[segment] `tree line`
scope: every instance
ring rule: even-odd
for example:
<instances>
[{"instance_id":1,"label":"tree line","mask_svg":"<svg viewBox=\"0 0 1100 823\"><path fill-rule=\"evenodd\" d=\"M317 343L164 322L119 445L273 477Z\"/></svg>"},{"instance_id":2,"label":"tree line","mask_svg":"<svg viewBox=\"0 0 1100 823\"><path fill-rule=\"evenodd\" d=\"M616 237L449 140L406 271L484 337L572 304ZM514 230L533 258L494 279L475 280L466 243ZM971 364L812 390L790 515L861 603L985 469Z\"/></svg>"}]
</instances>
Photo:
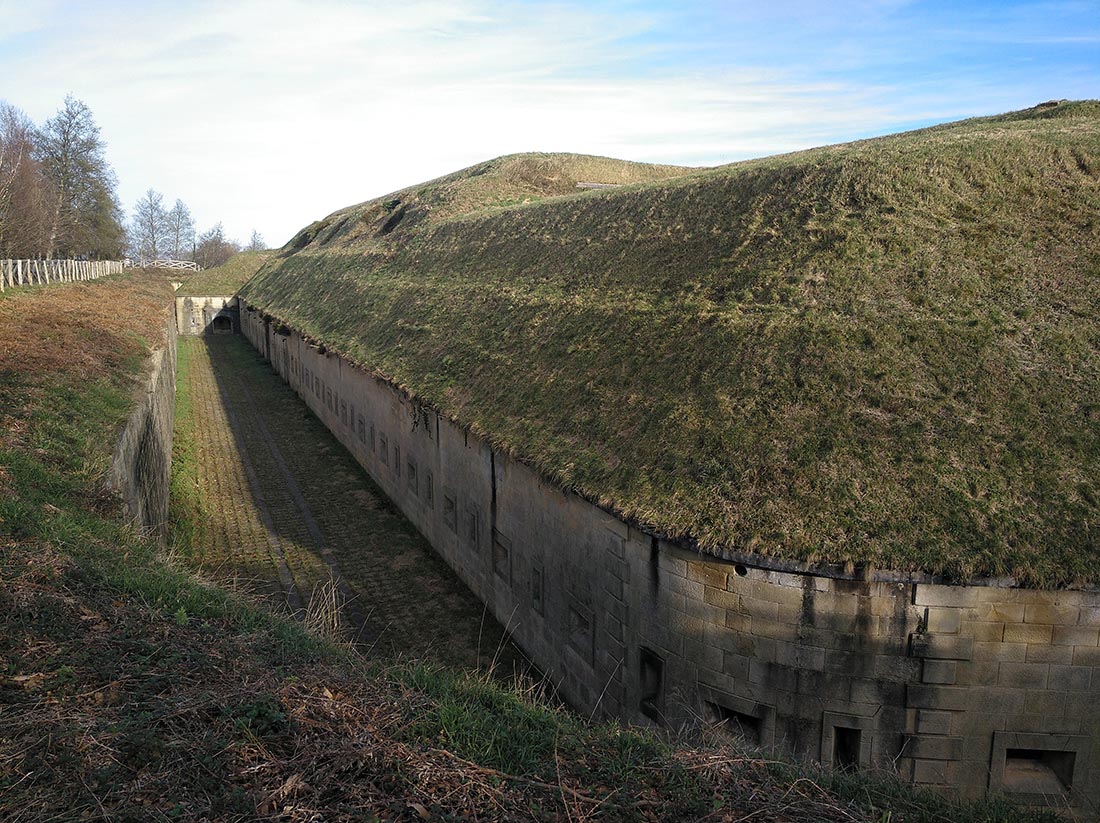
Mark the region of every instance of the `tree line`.
<instances>
[{"instance_id":1,"label":"tree line","mask_svg":"<svg viewBox=\"0 0 1100 823\"><path fill-rule=\"evenodd\" d=\"M127 255L140 259L174 258L195 261L205 268L222 264L242 248L240 244L227 237L220 222L200 234L188 206L178 198L169 208L162 195L151 188L138 200L128 224L117 194L118 180L106 157L106 147L92 113L84 103L69 94L57 114L38 127L23 111L0 99L0 259L61 258L94 259L119 259ZM264 249L263 237L254 230L248 248Z\"/></svg>"},{"instance_id":2,"label":"tree line","mask_svg":"<svg viewBox=\"0 0 1100 823\"><path fill-rule=\"evenodd\" d=\"M131 252L140 259L151 260L166 258L181 260L193 260L205 269L220 265L242 249L241 243L226 237L221 221L205 232L196 233L195 222L187 205L178 197L170 208L166 206L163 195L150 188L136 203L129 231ZM248 250L261 250L265 248L263 236L253 230Z\"/></svg>"}]
</instances>

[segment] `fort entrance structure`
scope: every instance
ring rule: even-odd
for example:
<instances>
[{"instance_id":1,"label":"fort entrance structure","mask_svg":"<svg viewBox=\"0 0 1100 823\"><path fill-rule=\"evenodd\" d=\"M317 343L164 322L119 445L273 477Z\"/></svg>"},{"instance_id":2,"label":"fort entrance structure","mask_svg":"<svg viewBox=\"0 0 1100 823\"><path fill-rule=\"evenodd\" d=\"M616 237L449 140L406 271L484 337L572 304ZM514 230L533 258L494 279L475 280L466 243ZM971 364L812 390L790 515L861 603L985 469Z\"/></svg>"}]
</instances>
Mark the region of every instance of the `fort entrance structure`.
<instances>
[{"instance_id":1,"label":"fort entrance structure","mask_svg":"<svg viewBox=\"0 0 1100 823\"><path fill-rule=\"evenodd\" d=\"M744 741L844 768L878 768L970 798L998 792L1095 816L1100 789L1100 547L1096 542L1100 468L1100 354L1096 349L1100 191L1100 109L1093 103L1046 105L1024 112L703 172L554 154L508 157L336 213L304 230L241 290L241 330L551 677L575 706L637 722L671 725L712 721ZM619 184L574 194L577 182Z\"/></svg>"}]
</instances>

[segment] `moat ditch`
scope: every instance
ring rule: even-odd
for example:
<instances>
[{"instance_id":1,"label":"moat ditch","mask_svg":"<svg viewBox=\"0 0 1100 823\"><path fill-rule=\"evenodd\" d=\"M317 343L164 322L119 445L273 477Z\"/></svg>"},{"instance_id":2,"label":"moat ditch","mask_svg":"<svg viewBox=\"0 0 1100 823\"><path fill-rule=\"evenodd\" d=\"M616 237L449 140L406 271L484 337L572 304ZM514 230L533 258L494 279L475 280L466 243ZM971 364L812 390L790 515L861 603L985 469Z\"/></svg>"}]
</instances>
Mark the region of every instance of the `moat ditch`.
<instances>
[{"instance_id":1,"label":"moat ditch","mask_svg":"<svg viewBox=\"0 0 1100 823\"><path fill-rule=\"evenodd\" d=\"M221 582L298 616L323 615L334 600L341 601L346 634L365 651L376 656L417 658L465 668L491 669L504 678L529 668L520 651L508 641L504 629L397 510L293 392L242 338L234 336L179 337L172 493L173 537L194 567Z\"/></svg>"}]
</instances>

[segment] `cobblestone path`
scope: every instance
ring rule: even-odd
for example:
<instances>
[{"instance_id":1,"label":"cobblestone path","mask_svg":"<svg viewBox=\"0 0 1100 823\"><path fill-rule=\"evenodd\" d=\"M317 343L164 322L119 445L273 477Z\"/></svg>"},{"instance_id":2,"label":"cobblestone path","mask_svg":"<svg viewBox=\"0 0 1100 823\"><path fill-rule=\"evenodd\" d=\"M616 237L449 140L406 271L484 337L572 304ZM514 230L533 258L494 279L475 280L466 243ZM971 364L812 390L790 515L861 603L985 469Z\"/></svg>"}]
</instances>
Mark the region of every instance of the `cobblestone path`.
<instances>
[{"instance_id":1,"label":"cobblestone path","mask_svg":"<svg viewBox=\"0 0 1100 823\"><path fill-rule=\"evenodd\" d=\"M224 581L263 596L300 615L323 583L335 579L347 604L343 612L360 644L375 654L427 659L467 668L486 667L494 661L501 676L524 668L521 652L504 640L501 627L295 395L243 339L236 337L179 338L179 382L177 398L177 435L190 450L193 475L191 556L201 568Z\"/></svg>"}]
</instances>

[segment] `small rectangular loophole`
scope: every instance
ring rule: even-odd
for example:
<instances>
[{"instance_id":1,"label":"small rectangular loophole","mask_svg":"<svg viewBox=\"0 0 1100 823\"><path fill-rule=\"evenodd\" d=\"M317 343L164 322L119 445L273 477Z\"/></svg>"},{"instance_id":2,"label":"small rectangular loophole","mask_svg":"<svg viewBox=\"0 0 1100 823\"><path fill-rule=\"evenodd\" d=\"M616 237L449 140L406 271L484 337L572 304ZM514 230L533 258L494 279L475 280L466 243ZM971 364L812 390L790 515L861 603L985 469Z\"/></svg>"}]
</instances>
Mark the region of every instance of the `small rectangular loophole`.
<instances>
[{"instance_id":1,"label":"small rectangular loophole","mask_svg":"<svg viewBox=\"0 0 1100 823\"><path fill-rule=\"evenodd\" d=\"M1042 794L1061 794L1071 791L1076 756L1075 752L1035 749L1007 748L1005 757L1004 790L1011 792Z\"/></svg>"},{"instance_id":2,"label":"small rectangular loophole","mask_svg":"<svg viewBox=\"0 0 1100 823\"><path fill-rule=\"evenodd\" d=\"M640 669L639 674L640 696L640 709L644 715L657 722L663 722L663 675L664 663L663 659L651 650L645 647L640 647Z\"/></svg>"},{"instance_id":3,"label":"small rectangular loophole","mask_svg":"<svg viewBox=\"0 0 1100 823\"><path fill-rule=\"evenodd\" d=\"M532 566L531 575L531 591L532 607L538 614L542 615L545 613L544 596L544 572L541 564L536 561Z\"/></svg>"},{"instance_id":4,"label":"small rectangular loophole","mask_svg":"<svg viewBox=\"0 0 1100 823\"><path fill-rule=\"evenodd\" d=\"M851 771L858 770L860 763L860 753L862 738L862 733L861 729L834 726L834 736L833 767L838 770Z\"/></svg>"},{"instance_id":5,"label":"small rectangular loophole","mask_svg":"<svg viewBox=\"0 0 1100 823\"><path fill-rule=\"evenodd\" d=\"M445 524L450 531L457 533L458 529L457 524L457 508L455 498L448 493L444 493L443 498L443 516Z\"/></svg>"},{"instance_id":6,"label":"small rectangular loophole","mask_svg":"<svg viewBox=\"0 0 1100 823\"><path fill-rule=\"evenodd\" d=\"M746 714L717 703L706 701L705 705L708 722L724 733L751 746L760 746L762 722L761 718Z\"/></svg>"},{"instance_id":7,"label":"small rectangular loophole","mask_svg":"<svg viewBox=\"0 0 1100 823\"><path fill-rule=\"evenodd\" d=\"M593 611L587 606L572 597L569 608L569 641L574 650L590 665L594 665L595 645L595 624Z\"/></svg>"},{"instance_id":8,"label":"small rectangular loophole","mask_svg":"<svg viewBox=\"0 0 1100 823\"><path fill-rule=\"evenodd\" d=\"M497 530L493 530L493 545L492 550L494 573L506 581L511 582L511 558L510 541L506 538Z\"/></svg>"}]
</instances>

